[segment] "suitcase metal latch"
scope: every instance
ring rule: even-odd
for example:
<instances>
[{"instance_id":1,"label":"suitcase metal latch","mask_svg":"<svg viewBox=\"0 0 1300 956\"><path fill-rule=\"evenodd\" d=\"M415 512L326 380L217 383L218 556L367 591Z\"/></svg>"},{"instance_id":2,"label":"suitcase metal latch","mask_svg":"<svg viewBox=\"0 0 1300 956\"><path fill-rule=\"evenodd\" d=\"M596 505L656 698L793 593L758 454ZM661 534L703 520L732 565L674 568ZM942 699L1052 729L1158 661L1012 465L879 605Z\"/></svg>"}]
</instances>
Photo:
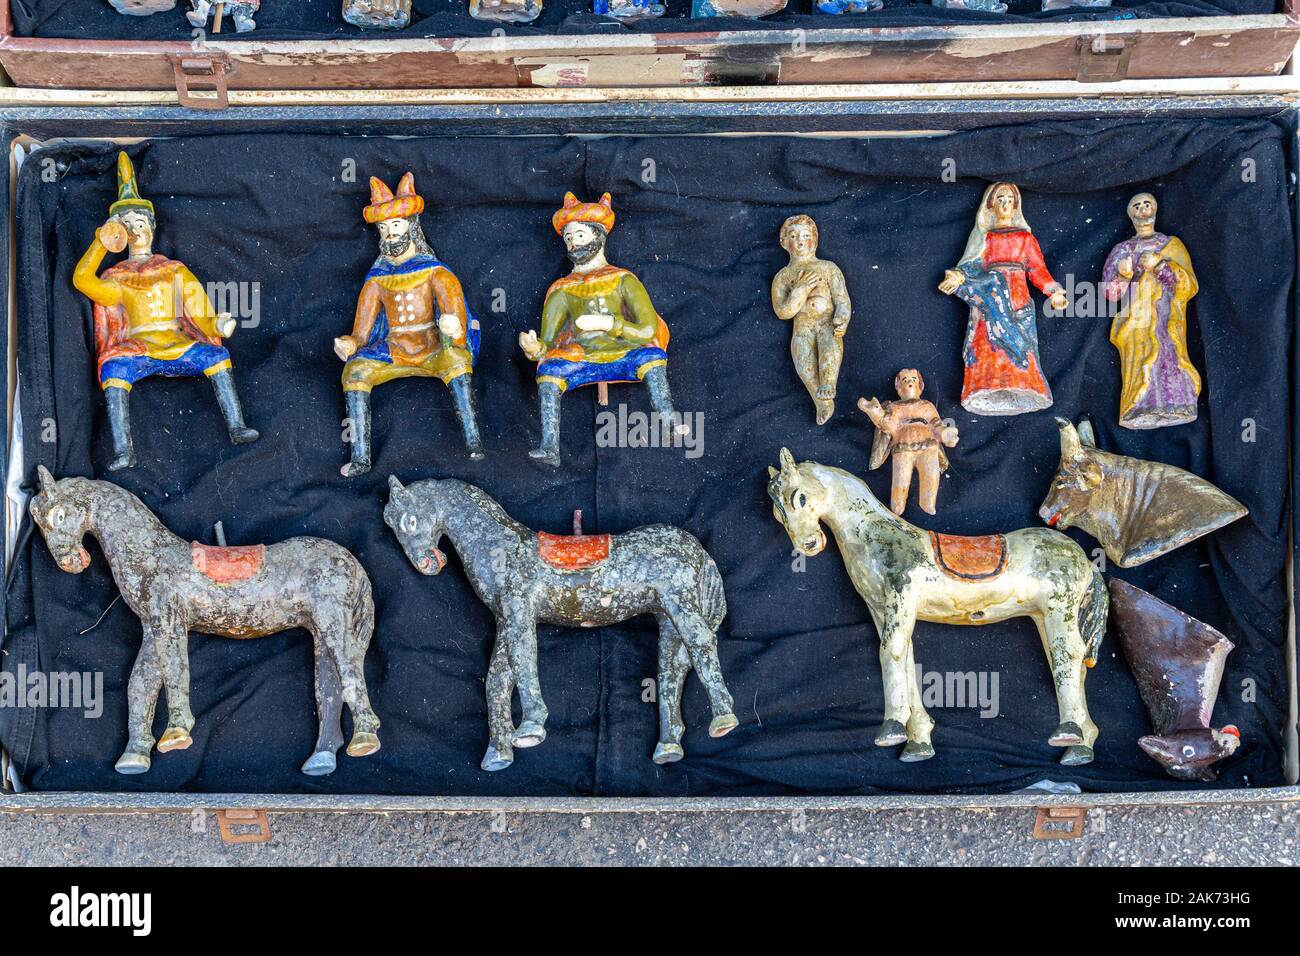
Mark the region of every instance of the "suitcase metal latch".
<instances>
[{"instance_id":1,"label":"suitcase metal latch","mask_svg":"<svg viewBox=\"0 0 1300 956\"><path fill-rule=\"evenodd\" d=\"M1126 79L1135 38L1100 34L1093 36L1080 36L1077 40L1077 57L1076 78L1077 82L1110 82Z\"/></svg>"},{"instance_id":2,"label":"suitcase metal latch","mask_svg":"<svg viewBox=\"0 0 1300 956\"><path fill-rule=\"evenodd\" d=\"M180 105L187 108L205 110L222 110L228 107L227 73L231 72L228 54L216 52L169 54L167 58L173 66L176 89Z\"/></svg>"},{"instance_id":3,"label":"suitcase metal latch","mask_svg":"<svg viewBox=\"0 0 1300 956\"><path fill-rule=\"evenodd\" d=\"M216 814L222 840L226 844L266 843L270 841L271 833L268 816L265 810L217 809ZM234 832L235 825L243 828L252 827L257 828L249 832Z\"/></svg>"},{"instance_id":4,"label":"suitcase metal latch","mask_svg":"<svg viewBox=\"0 0 1300 956\"><path fill-rule=\"evenodd\" d=\"M1037 813L1032 832L1033 839L1038 840L1063 839L1075 839L1083 834L1088 812L1086 807L1037 807Z\"/></svg>"}]
</instances>

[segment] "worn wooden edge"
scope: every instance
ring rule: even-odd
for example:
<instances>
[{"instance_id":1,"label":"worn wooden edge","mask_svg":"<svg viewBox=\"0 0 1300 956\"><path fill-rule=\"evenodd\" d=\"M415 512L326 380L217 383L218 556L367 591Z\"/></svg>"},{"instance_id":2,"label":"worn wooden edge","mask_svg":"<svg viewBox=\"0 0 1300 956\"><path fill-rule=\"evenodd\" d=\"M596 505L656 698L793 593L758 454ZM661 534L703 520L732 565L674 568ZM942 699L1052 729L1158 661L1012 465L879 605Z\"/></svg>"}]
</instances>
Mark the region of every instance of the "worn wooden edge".
<instances>
[{"instance_id":1,"label":"worn wooden edge","mask_svg":"<svg viewBox=\"0 0 1300 956\"><path fill-rule=\"evenodd\" d=\"M1126 97L1169 97L1267 95L1300 99L1300 77L1288 75L1255 77L1124 80L1103 85L1064 80L756 86L455 88L318 90L229 90L230 107L272 107L295 108L468 105L622 103L819 103L882 100L1088 99L1122 100ZM164 107L178 104L176 91L47 89L0 87L0 107Z\"/></svg>"},{"instance_id":2,"label":"worn wooden edge","mask_svg":"<svg viewBox=\"0 0 1300 956\"><path fill-rule=\"evenodd\" d=\"M542 813L565 814L616 813L752 813L934 810L939 811L985 811L1060 806L1112 809L1167 806L1174 807L1279 806L1300 802L1300 785L1247 790L1185 791L1061 794L1019 792L981 795L947 795L897 794L855 797L655 798L594 797L447 797L340 795L109 793L25 793L0 796L0 813L80 813L91 814L156 813L245 808L284 813L429 813Z\"/></svg>"}]
</instances>

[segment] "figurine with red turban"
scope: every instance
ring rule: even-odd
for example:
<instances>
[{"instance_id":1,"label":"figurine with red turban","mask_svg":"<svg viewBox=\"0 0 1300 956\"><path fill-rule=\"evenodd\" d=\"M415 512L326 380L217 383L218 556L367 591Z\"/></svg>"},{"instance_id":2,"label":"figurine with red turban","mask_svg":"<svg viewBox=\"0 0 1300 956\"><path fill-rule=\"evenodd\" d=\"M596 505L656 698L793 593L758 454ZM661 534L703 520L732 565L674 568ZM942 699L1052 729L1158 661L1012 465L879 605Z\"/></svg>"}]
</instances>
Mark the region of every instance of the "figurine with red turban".
<instances>
[{"instance_id":1,"label":"figurine with red turban","mask_svg":"<svg viewBox=\"0 0 1300 956\"><path fill-rule=\"evenodd\" d=\"M571 192L566 194L563 206L554 215L551 224L564 241L573 272L551 284L544 303L540 334L532 329L519 335L519 346L530 360L536 361L542 431L541 445L529 453L534 458L559 466L560 397L569 389L599 383L645 381L652 406L665 422L674 422L679 433L684 429L675 417L666 373L669 330L654 307L644 286L632 272L608 263L604 246L615 221L609 192L593 203L580 202Z\"/></svg>"},{"instance_id":2,"label":"figurine with red turban","mask_svg":"<svg viewBox=\"0 0 1300 956\"><path fill-rule=\"evenodd\" d=\"M380 254L363 281L351 333L334 339L335 352L345 363L342 376L352 460L341 469L346 478L363 474L371 468L371 391L377 385L403 377L436 377L448 386L471 459L484 457L477 424L471 380L480 341L480 325L468 306L459 279L437 257L423 233L418 215L424 210L424 199L416 193L413 174L408 171L401 179L395 193L379 179L371 178L371 204L363 209L363 219L378 226Z\"/></svg>"}]
</instances>

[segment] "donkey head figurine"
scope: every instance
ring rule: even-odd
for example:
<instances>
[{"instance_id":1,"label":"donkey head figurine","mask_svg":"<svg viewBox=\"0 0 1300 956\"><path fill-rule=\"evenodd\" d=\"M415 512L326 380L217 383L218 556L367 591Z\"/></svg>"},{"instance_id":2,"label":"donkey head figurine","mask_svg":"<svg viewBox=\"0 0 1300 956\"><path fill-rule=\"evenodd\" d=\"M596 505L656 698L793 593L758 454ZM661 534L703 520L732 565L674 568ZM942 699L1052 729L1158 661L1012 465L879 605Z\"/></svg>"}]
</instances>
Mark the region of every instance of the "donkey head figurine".
<instances>
[{"instance_id":1,"label":"donkey head figurine","mask_svg":"<svg viewBox=\"0 0 1300 956\"><path fill-rule=\"evenodd\" d=\"M71 478L58 482L43 465L38 465L40 492L29 502L29 510L35 524L41 531L52 555L62 570L69 573L80 573L90 565L91 557L82 542L89 529L90 511L88 500L75 494L75 483L85 479Z\"/></svg>"},{"instance_id":2,"label":"donkey head figurine","mask_svg":"<svg viewBox=\"0 0 1300 956\"><path fill-rule=\"evenodd\" d=\"M801 471L787 448L782 448L779 455L780 471L769 466L768 493L772 500L774 517L784 526L795 548L804 555L810 557L817 555L826 547L827 539L821 524L821 517L828 505L826 488L814 477Z\"/></svg>"},{"instance_id":3,"label":"donkey head figurine","mask_svg":"<svg viewBox=\"0 0 1300 956\"><path fill-rule=\"evenodd\" d=\"M424 575L437 575L448 561L445 555L438 547L446 531L443 504L436 495L428 493L429 482L420 483L419 487L408 489L394 476L389 475L390 499L384 510L384 522L393 530L410 562Z\"/></svg>"}]
</instances>

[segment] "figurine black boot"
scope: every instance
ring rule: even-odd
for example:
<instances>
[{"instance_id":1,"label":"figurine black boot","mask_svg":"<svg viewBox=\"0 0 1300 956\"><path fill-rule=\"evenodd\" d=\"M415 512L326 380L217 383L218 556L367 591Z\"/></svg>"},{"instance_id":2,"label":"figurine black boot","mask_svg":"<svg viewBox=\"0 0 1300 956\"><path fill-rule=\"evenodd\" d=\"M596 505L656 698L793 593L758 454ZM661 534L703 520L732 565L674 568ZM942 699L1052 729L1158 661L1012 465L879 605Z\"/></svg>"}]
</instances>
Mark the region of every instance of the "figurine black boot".
<instances>
[{"instance_id":1,"label":"figurine black boot","mask_svg":"<svg viewBox=\"0 0 1300 956\"><path fill-rule=\"evenodd\" d=\"M472 460L481 460L484 454L477 424L471 374L463 374L452 380L450 384L455 410L461 425L466 446Z\"/></svg>"},{"instance_id":2,"label":"figurine black boot","mask_svg":"<svg viewBox=\"0 0 1300 956\"><path fill-rule=\"evenodd\" d=\"M352 441L351 461L342 468L343 477L356 477L371 470L371 450L370 437L371 425L369 392L360 390L345 390L346 412L351 429Z\"/></svg>"},{"instance_id":3,"label":"figurine black boot","mask_svg":"<svg viewBox=\"0 0 1300 956\"><path fill-rule=\"evenodd\" d=\"M559 448L559 429L561 392L559 386L552 382L541 382L539 386L539 403L542 431L542 439L539 447L529 452L530 457L558 467L560 463Z\"/></svg>"},{"instance_id":4,"label":"figurine black boot","mask_svg":"<svg viewBox=\"0 0 1300 956\"><path fill-rule=\"evenodd\" d=\"M679 421L674 409L665 366L659 365L647 371L644 377L644 381L649 391L650 402L655 411L660 415L664 423L671 423L676 434L683 435L689 433L690 427L683 419ZM667 435L667 428L664 427L663 434Z\"/></svg>"},{"instance_id":5,"label":"figurine black boot","mask_svg":"<svg viewBox=\"0 0 1300 956\"><path fill-rule=\"evenodd\" d=\"M218 403L226 423L231 442L236 445L253 442L259 437L259 432L246 426L243 417L240 403L236 392L231 371L227 369L209 376L216 394Z\"/></svg>"},{"instance_id":6,"label":"figurine black boot","mask_svg":"<svg viewBox=\"0 0 1300 956\"><path fill-rule=\"evenodd\" d=\"M110 472L134 466L136 461L130 429L129 412L129 390L119 387L109 387L104 390L114 448L114 457L108 466Z\"/></svg>"}]
</instances>

